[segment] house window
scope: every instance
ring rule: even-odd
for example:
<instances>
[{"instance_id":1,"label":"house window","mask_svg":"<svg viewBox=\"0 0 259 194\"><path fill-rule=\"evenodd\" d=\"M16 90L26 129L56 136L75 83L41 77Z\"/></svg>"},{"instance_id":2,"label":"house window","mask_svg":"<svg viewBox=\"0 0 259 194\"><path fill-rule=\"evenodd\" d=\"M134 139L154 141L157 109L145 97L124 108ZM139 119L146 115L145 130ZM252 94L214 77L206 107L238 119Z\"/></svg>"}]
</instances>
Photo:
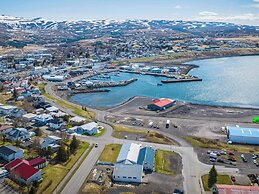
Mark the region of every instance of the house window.
<instances>
[{"instance_id":1,"label":"house window","mask_svg":"<svg viewBox=\"0 0 259 194\"><path fill-rule=\"evenodd\" d=\"M137 177L133 177L133 179L137 179Z\"/></svg>"},{"instance_id":2,"label":"house window","mask_svg":"<svg viewBox=\"0 0 259 194\"><path fill-rule=\"evenodd\" d=\"M123 176L124 179L128 177Z\"/></svg>"},{"instance_id":3,"label":"house window","mask_svg":"<svg viewBox=\"0 0 259 194\"><path fill-rule=\"evenodd\" d=\"M115 179L115 176L114 177Z\"/></svg>"},{"instance_id":4,"label":"house window","mask_svg":"<svg viewBox=\"0 0 259 194\"><path fill-rule=\"evenodd\" d=\"M131 179L133 177L128 177L128 179Z\"/></svg>"},{"instance_id":5,"label":"house window","mask_svg":"<svg viewBox=\"0 0 259 194\"><path fill-rule=\"evenodd\" d=\"M116 177L119 178L120 178L120 176Z\"/></svg>"}]
</instances>

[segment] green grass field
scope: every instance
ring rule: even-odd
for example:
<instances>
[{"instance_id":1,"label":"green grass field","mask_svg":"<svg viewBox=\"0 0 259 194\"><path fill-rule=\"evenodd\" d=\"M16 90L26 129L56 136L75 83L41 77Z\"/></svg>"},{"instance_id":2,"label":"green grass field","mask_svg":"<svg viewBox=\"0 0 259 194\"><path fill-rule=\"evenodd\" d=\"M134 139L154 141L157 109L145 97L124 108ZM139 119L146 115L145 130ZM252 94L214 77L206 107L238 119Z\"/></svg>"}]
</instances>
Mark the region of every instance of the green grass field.
<instances>
[{"instance_id":1,"label":"green grass field","mask_svg":"<svg viewBox=\"0 0 259 194\"><path fill-rule=\"evenodd\" d=\"M217 184L222 184L233 185L233 183L228 175L220 175L220 173L217 177ZM207 174L205 175L204 175L200 178L202 178L203 186L205 191L210 191L209 187L208 186L208 179L209 175Z\"/></svg>"},{"instance_id":2,"label":"green grass field","mask_svg":"<svg viewBox=\"0 0 259 194\"><path fill-rule=\"evenodd\" d=\"M170 152L172 151L168 151L160 150L159 149L156 151L155 160L155 172L162 174L173 175L177 174L176 173L175 171L171 171L170 168L170 161L168 160L168 156L169 157L175 154L176 153Z\"/></svg>"},{"instance_id":3,"label":"green grass field","mask_svg":"<svg viewBox=\"0 0 259 194\"><path fill-rule=\"evenodd\" d=\"M120 151L122 146L121 144L107 144L102 152L102 153L99 158L100 161L107 162L116 162Z\"/></svg>"},{"instance_id":4,"label":"green grass field","mask_svg":"<svg viewBox=\"0 0 259 194\"><path fill-rule=\"evenodd\" d=\"M77 151L76 155L71 155L69 162L68 161L65 165L59 164L54 164L56 165L48 164L42 171L43 177L43 181L40 185L38 191L36 192L40 194L43 193L52 193L59 183L66 175L70 170L76 162L86 150L89 146L89 143L83 142L82 141L79 148Z\"/></svg>"}]
</instances>

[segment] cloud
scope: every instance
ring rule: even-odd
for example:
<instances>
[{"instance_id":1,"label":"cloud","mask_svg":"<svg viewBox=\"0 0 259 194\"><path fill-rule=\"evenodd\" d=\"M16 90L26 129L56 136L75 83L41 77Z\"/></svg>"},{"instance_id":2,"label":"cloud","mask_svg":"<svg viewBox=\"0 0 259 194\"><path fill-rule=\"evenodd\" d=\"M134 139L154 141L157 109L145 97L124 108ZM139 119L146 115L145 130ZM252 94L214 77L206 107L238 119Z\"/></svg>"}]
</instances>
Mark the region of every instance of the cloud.
<instances>
[{"instance_id":1,"label":"cloud","mask_svg":"<svg viewBox=\"0 0 259 194\"><path fill-rule=\"evenodd\" d=\"M259 3L259 0L253 0L253 2Z\"/></svg>"},{"instance_id":2,"label":"cloud","mask_svg":"<svg viewBox=\"0 0 259 194\"><path fill-rule=\"evenodd\" d=\"M259 23L259 14L248 13L239 15L228 15L210 14L204 14L199 13L200 16L196 19L198 20L213 21L234 22L235 23L254 23Z\"/></svg>"},{"instance_id":3,"label":"cloud","mask_svg":"<svg viewBox=\"0 0 259 194\"><path fill-rule=\"evenodd\" d=\"M259 4L253 4L249 7L258 8L259 8ZM259 2L259 1L258 0L258 2Z\"/></svg>"},{"instance_id":4,"label":"cloud","mask_svg":"<svg viewBox=\"0 0 259 194\"><path fill-rule=\"evenodd\" d=\"M218 16L219 14L215 12L203 11L204 12L200 12L199 15L202 16L210 16L208 17L213 16Z\"/></svg>"},{"instance_id":5,"label":"cloud","mask_svg":"<svg viewBox=\"0 0 259 194\"><path fill-rule=\"evenodd\" d=\"M174 9L182 9L182 6L181 5L178 5L174 6Z\"/></svg>"}]
</instances>

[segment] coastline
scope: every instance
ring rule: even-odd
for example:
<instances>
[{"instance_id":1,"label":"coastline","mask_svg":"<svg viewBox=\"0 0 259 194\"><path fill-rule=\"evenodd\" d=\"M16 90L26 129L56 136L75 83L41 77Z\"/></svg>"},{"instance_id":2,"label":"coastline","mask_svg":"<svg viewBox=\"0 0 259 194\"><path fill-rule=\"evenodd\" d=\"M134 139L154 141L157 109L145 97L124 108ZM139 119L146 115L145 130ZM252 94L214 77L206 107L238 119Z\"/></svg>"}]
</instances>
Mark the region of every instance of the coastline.
<instances>
[{"instance_id":1,"label":"coastline","mask_svg":"<svg viewBox=\"0 0 259 194\"><path fill-rule=\"evenodd\" d=\"M259 107L246 105L242 106L243 105L237 106L239 105L217 105L205 103L189 102L179 100L179 102L183 102L195 105L199 105L204 106L206 105L212 107L231 108L236 108L254 110L258 110L259 108ZM128 102L137 97L140 97L138 96L133 96L128 99L122 102L115 105L103 107L89 106L90 107L96 109L102 110L106 110L113 109L128 103ZM189 62L201 60L212 59L233 57L237 57L254 56L259 56L259 54L255 53L251 54L237 54L230 56L223 56L205 58L201 59L202 58L197 58L194 60L193 60ZM189 64L184 63L180 65L187 66L189 66L189 68L186 68L186 72L190 72L192 69L197 68L200 66ZM71 100L71 96L67 98L66 99L75 103L79 104L80 103ZM141 96L144 97L146 96Z\"/></svg>"}]
</instances>

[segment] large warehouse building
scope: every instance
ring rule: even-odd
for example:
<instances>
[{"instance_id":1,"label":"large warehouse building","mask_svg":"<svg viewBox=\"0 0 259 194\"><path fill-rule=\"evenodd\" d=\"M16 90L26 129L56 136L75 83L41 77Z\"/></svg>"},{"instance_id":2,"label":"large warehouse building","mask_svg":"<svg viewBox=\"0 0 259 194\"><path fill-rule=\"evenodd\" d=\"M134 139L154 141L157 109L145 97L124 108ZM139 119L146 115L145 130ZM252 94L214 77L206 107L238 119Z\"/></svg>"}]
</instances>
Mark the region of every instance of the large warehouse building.
<instances>
[{"instance_id":1,"label":"large warehouse building","mask_svg":"<svg viewBox=\"0 0 259 194\"><path fill-rule=\"evenodd\" d=\"M157 110L161 111L173 106L173 105L175 101L175 100L170 99L166 98L162 98L160 99L155 101L147 105L147 109L154 111L158 111Z\"/></svg>"},{"instance_id":2,"label":"large warehouse building","mask_svg":"<svg viewBox=\"0 0 259 194\"><path fill-rule=\"evenodd\" d=\"M153 171L154 165L155 150L151 147L143 147L142 148L140 144L130 143L132 144L123 144L115 165L114 164L113 176L113 180L117 181L126 182L138 182L138 183L142 182L143 175L144 175L143 171Z\"/></svg>"},{"instance_id":3,"label":"large warehouse building","mask_svg":"<svg viewBox=\"0 0 259 194\"><path fill-rule=\"evenodd\" d=\"M230 142L231 141L233 143L250 144L259 145L259 129L255 128L250 128L236 127L232 127L228 126L227 129L227 136Z\"/></svg>"}]
</instances>

